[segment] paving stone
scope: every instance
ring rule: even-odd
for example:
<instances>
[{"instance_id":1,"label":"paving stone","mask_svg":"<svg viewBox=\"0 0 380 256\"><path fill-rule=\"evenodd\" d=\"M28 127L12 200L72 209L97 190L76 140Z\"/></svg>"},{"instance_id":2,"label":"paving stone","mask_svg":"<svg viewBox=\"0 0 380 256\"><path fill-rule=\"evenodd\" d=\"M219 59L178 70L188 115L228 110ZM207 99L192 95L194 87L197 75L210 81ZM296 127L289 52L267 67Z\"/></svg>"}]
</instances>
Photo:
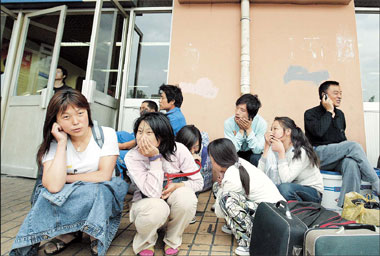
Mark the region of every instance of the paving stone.
<instances>
[{"instance_id":1,"label":"paving stone","mask_svg":"<svg viewBox=\"0 0 380 256\"><path fill-rule=\"evenodd\" d=\"M197 234L196 236L195 243L198 244L206 244L210 245L212 241L213 235L209 234L206 235L202 234Z\"/></svg>"},{"instance_id":2,"label":"paving stone","mask_svg":"<svg viewBox=\"0 0 380 256\"><path fill-rule=\"evenodd\" d=\"M120 255L121 253L125 248L124 246L119 246L111 245L108 250L106 254L107 255L109 256Z\"/></svg>"},{"instance_id":3,"label":"paving stone","mask_svg":"<svg viewBox=\"0 0 380 256\"><path fill-rule=\"evenodd\" d=\"M224 219L218 219L210 209L215 200L209 191L199 194L196 218L197 222L188 226L184 232L179 255L234 255L231 251L231 246L236 249L236 243L232 244L233 238L229 235L222 233L220 229L224 223ZM30 203L29 201L35 181L29 179L9 177L1 175L1 195L2 199L1 216L1 254L8 254L14 239L18 231L30 208ZM125 200L121 223L114 240L108 250L107 255L135 255L132 248L132 243L136 230L134 224L129 222L129 212L131 205L132 195L127 195ZM85 234L82 242L70 245L66 250L58 255L90 255L89 235ZM163 241L164 231L160 231L158 240L155 249L155 256L164 255L164 245ZM38 255L44 255L43 248L44 241L41 245Z\"/></svg>"}]
</instances>

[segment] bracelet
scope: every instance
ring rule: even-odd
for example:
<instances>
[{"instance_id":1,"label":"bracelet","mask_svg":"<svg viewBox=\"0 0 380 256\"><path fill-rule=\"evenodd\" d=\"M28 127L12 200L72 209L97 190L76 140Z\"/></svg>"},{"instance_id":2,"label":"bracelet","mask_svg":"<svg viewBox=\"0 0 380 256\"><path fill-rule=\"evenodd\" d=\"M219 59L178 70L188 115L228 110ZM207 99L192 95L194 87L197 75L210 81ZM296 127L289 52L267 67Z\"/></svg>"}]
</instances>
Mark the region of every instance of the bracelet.
<instances>
[{"instance_id":1,"label":"bracelet","mask_svg":"<svg viewBox=\"0 0 380 256\"><path fill-rule=\"evenodd\" d=\"M162 156L163 155L159 154L151 157L149 157L149 161L154 161Z\"/></svg>"}]
</instances>

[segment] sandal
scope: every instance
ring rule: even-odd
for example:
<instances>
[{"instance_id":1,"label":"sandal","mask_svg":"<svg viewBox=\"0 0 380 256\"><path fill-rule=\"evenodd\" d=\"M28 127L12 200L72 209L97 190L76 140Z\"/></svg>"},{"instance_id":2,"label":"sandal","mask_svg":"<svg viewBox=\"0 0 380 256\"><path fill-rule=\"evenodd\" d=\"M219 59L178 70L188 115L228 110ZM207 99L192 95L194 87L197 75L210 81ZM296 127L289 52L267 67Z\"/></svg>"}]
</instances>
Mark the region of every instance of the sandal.
<instances>
[{"instance_id":1,"label":"sandal","mask_svg":"<svg viewBox=\"0 0 380 256\"><path fill-rule=\"evenodd\" d=\"M92 240L90 244L90 248L91 254L93 256L98 256L98 250L97 246L98 244L98 240Z\"/></svg>"},{"instance_id":2,"label":"sandal","mask_svg":"<svg viewBox=\"0 0 380 256\"><path fill-rule=\"evenodd\" d=\"M136 255L140 256L154 256L154 248L153 246L149 248L141 251Z\"/></svg>"},{"instance_id":3,"label":"sandal","mask_svg":"<svg viewBox=\"0 0 380 256\"><path fill-rule=\"evenodd\" d=\"M178 255L179 251L178 247L177 249L176 249L169 247L171 246L165 245L164 252L165 254L163 255L168 256L174 256Z\"/></svg>"},{"instance_id":4,"label":"sandal","mask_svg":"<svg viewBox=\"0 0 380 256\"><path fill-rule=\"evenodd\" d=\"M67 243L57 238L54 238L47 242L44 247L46 247L46 245L50 243L57 248L55 250L51 252L47 252L45 248L44 251L45 255L53 255L57 254L61 252L65 249L71 244L76 242L80 242L82 239L82 233L79 231L71 234L75 237L69 242Z\"/></svg>"}]
</instances>

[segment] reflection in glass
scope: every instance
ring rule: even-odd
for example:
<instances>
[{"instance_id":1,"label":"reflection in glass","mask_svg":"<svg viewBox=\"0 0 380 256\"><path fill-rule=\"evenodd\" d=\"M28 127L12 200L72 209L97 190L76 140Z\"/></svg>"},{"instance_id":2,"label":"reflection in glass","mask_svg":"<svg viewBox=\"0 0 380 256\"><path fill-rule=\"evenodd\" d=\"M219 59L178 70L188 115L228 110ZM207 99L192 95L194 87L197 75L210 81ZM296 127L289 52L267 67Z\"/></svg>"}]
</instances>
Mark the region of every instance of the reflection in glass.
<instances>
[{"instance_id":1,"label":"reflection in glass","mask_svg":"<svg viewBox=\"0 0 380 256\"><path fill-rule=\"evenodd\" d=\"M22 96L34 95L39 94L41 90L47 86L55 39L56 35L59 18L59 15L47 15L40 17L31 17L24 49L16 88L15 95Z\"/></svg>"},{"instance_id":2,"label":"reflection in glass","mask_svg":"<svg viewBox=\"0 0 380 256\"><path fill-rule=\"evenodd\" d=\"M357 13L356 18L358 39L361 75L363 94L363 102L379 102L379 76L380 78L379 71L380 73L379 64L380 60L379 55L379 36L380 26L379 28L380 14L378 13Z\"/></svg>"},{"instance_id":3,"label":"reflection in glass","mask_svg":"<svg viewBox=\"0 0 380 256\"><path fill-rule=\"evenodd\" d=\"M169 54L171 23L171 13L148 13L144 14L138 14L136 17L134 34L133 35L133 43L131 51L131 55L127 96L129 98L159 98L158 89L160 85L167 82L167 74Z\"/></svg>"},{"instance_id":4,"label":"reflection in glass","mask_svg":"<svg viewBox=\"0 0 380 256\"><path fill-rule=\"evenodd\" d=\"M1 15L1 21L0 25L1 33L1 65L0 63L1 69L1 79L0 84L1 82L1 95L3 95L3 87L5 79L5 73L4 75L5 70L6 60L8 53L9 45L12 31L13 27L14 21L12 18L7 15Z\"/></svg>"},{"instance_id":5,"label":"reflection in glass","mask_svg":"<svg viewBox=\"0 0 380 256\"><path fill-rule=\"evenodd\" d=\"M119 57L121 46L120 44L123 24L123 17L115 12L109 13L102 13L101 16L98 38L96 49L93 78L96 82L96 89L114 97L115 96L116 88L118 65Z\"/></svg>"}]
</instances>

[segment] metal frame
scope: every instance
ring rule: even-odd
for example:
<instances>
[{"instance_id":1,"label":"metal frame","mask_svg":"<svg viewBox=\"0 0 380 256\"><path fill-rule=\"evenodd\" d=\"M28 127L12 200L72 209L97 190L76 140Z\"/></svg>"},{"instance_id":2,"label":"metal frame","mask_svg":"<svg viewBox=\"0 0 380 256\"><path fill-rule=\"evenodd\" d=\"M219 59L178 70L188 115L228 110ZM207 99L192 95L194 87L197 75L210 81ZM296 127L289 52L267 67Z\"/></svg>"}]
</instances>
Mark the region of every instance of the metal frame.
<instances>
[{"instance_id":1,"label":"metal frame","mask_svg":"<svg viewBox=\"0 0 380 256\"><path fill-rule=\"evenodd\" d=\"M2 12L6 13L8 15L14 19L15 21L18 17L17 14L16 14L10 10L5 7L6 6L1 5L0 7Z\"/></svg>"},{"instance_id":2,"label":"metal frame","mask_svg":"<svg viewBox=\"0 0 380 256\"><path fill-rule=\"evenodd\" d=\"M60 47L59 45L62 38L64 26L64 21L66 13L67 6L63 5L58 7L50 8L27 14L24 19L20 37L18 45L17 54L12 77L12 82L10 87L11 97L24 97L22 96L12 95L14 94L21 66L22 58L25 46L27 34L30 22L30 18L42 15L56 12L60 12L60 16L57 31L52 58L52 61L49 73L49 77L47 87L47 92L42 94L41 105L42 108L46 108L48 100L53 92L53 87L55 78L56 68L58 61ZM36 98L41 98L37 94Z\"/></svg>"},{"instance_id":3,"label":"metal frame","mask_svg":"<svg viewBox=\"0 0 380 256\"><path fill-rule=\"evenodd\" d=\"M11 76L13 71L13 67L15 62L17 51L18 40L21 32L24 15L20 12L18 15L16 20L13 26L12 33L9 46L8 53L7 63L5 67L4 73L5 77L3 87L3 93L1 101L1 135L2 137L3 130L4 120L6 109L8 102L10 89L12 78Z\"/></svg>"},{"instance_id":4,"label":"metal frame","mask_svg":"<svg viewBox=\"0 0 380 256\"><path fill-rule=\"evenodd\" d=\"M123 70L124 68L122 83L122 88L121 92L119 109L119 113L118 120L119 118L118 126L118 130L121 130L122 125L123 121L124 104L126 97L126 92L127 82L129 78L129 71L130 65L127 65L130 63L132 44L133 37L133 33L130 32L134 30L133 29L135 20L135 12L131 9L129 16L130 14L128 26L127 41L126 40L127 45L126 49L124 65Z\"/></svg>"},{"instance_id":5,"label":"metal frame","mask_svg":"<svg viewBox=\"0 0 380 256\"><path fill-rule=\"evenodd\" d=\"M101 14L102 10L103 0L98 0L96 3L93 25L91 34L90 47L88 57L85 80L89 82L92 78L94 65L96 50L97 41L98 37L98 33L100 22ZM82 92L83 94L83 89Z\"/></svg>"},{"instance_id":6,"label":"metal frame","mask_svg":"<svg viewBox=\"0 0 380 256\"><path fill-rule=\"evenodd\" d=\"M123 72L124 62L126 51L127 35L128 31L129 17L125 18L124 17L121 42L122 42L120 50L120 56L118 65L118 69L117 82L116 87L115 98L118 99L120 98L120 94L121 90L120 90L122 82L122 76Z\"/></svg>"}]
</instances>

